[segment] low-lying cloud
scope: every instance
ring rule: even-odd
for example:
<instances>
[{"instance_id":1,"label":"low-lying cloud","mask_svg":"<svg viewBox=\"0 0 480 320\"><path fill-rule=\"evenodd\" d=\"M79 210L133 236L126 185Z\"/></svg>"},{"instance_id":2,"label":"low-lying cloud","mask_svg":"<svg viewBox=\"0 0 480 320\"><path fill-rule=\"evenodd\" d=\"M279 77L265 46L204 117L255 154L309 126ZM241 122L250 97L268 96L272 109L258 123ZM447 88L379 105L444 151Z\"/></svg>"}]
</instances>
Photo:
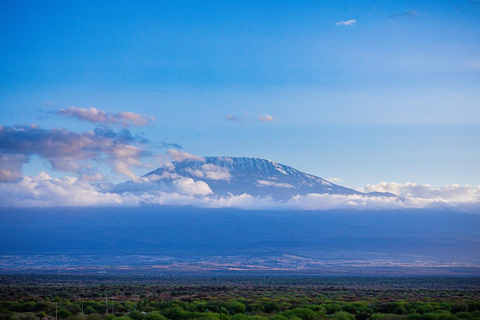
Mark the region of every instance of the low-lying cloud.
<instances>
[{"instance_id":1,"label":"low-lying cloud","mask_svg":"<svg viewBox=\"0 0 480 320\"><path fill-rule=\"evenodd\" d=\"M183 151L168 149L165 155L156 155L145 149L149 142L140 136L133 135L127 128L118 132L104 127L98 127L92 131L78 133L62 129L43 129L33 124L32 126L0 126L0 207L46 207L69 206L126 206L159 205L194 206L210 208L228 207L248 209L304 210L355 209L451 208L478 213L480 209L480 187L453 185L437 188L425 184L385 182L356 189L365 194L347 195L319 194L315 193L294 196L287 200L277 200L268 196L261 197L244 194L221 196L214 194L208 183L221 180L228 181L232 178L229 171L226 167L206 163L206 159ZM23 175L22 170L23 165L29 162L32 156L37 156L49 162L54 170L74 173L76 177L68 175L61 178L55 178L44 172L33 176ZM133 168L145 168L146 159L155 157L164 162L166 169L161 176L154 174L144 177L138 177L133 173ZM105 176L98 171L96 165L110 166L114 172L125 175L132 180L116 185L106 182ZM173 161L200 161L198 166L187 170L189 177L182 176L173 171L174 165ZM267 180L257 180L257 186L262 187L295 189L293 185ZM397 196L383 197L381 193L391 193ZM232 159L225 158L226 163Z\"/></svg>"},{"instance_id":2,"label":"low-lying cloud","mask_svg":"<svg viewBox=\"0 0 480 320\"><path fill-rule=\"evenodd\" d=\"M288 183L278 183L273 181L263 180L257 180L256 182L258 187L266 187L285 188L294 188L296 187Z\"/></svg>"},{"instance_id":3,"label":"low-lying cloud","mask_svg":"<svg viewBox=\"0 0 480 320\"><path fill-rule=\"evenodd\" d=\"M370 192L387 192L392 193L400 197L410 199L410 198L432 200L432 201L455 202L480 202L480 186L474 187L468 185L462 186L455 184L439 188L436 188L426 184L408 183L402 184L394 182L382 182L375 185L368 185L362 188L357 189L358 191L367 193Z\"/></svg>"},{"instance_id":4,"label":"low-lying cloud","mask_svg":"<svg viewBox=\"0 0 480 320\"><path fill-rule=\"evenodd\" d=\"M227 180L227 181L231 179L231 176L229 171L228 168L218 166L214 164L205 164L201 166L202 167L197 169L187 168L186 171L195 177L199 178L203 178L211 180Z\"/></svg>"},{"instance_id":5,"label":"low-lying cloud","mask_svg":"<svg viewBox=\"0 0 480 320\"><path fill-rule=\"evenodd\" d=\"M297 195L285 201L274 200L270 197L257 197L247 194L222 196L215 196L206 182L185 177L175 176L169 183L159 182L155 175L144 177L115 186L111 184L91 184L84 180L68 176L58 179L43 172L35 176L24 176L16 183L0 183L0 207L47 207L70 206L124 206L131 207L145 205L160 205L193 206L205 208L233 208L263 210L321 210L344 209L404 209L453 208L460 211L477 212L480 208L480 187L462 186L453 185L441 188L433 188L429 186L410 183L404 184L394 183L381 183L377 185L368 185L360 190L366 192L397 192L400 197L390 197L359 195L343 195L317 194Z\"/></svg>"}]
</instances>

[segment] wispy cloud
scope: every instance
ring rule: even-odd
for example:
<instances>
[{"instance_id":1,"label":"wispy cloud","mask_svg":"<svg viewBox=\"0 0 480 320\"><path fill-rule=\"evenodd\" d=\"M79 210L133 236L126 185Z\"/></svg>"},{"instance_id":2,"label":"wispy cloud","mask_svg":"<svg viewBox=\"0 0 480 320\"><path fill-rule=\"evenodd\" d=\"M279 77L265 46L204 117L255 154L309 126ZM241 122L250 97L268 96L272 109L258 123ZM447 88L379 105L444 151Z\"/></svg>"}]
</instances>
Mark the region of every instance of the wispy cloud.
<instances>
[{"instance_id":1,"label":"wispy cloud","mask_svg":"<svg viewBox=\"0 0 480 320\"><path fill-rule=\"evenodd\" d=\"M296 187L292 185L287 183L279 183L271 181L265 180L257 180L256 182L258 187L266 187L285 188L294 188Z\"/></svg>"},{"instance_id":2,"label":"wispy cloud","mask_svg":"<svg viewBox=\"0 0 480 320\"><path fill-rule=\"evenodd\" d=\"M236 122L236 121L240 121L243 120L239 117L235 115L229 115L225 116L225 119L229 121Z\"/></svg>"},{"instance_id":3,"label":"wispy cloud","mask_svg":"<svg viewBox=\"0 0 480 320\"><path fill-rule=\"evenodd\" d=\"M179 144L175 142L160 142L155 144L161 148L165 148L169 149L172 148L179 149L183 149L183 147Z\"/></svg>"},{"instance_id":4,"label":"wispy cloud","mask_svg":"<svg viewBox=\"0 0 480 320\"><path fill-rule=\"evenodd\" d=\"M409 10L401 13L392 15L387 18L388 19L393 19L397 18L408 17L412 18L417 16L418 14L419 13L413 10Z\"/></svg>"},{"instance_id":5,"label":"wispy cloud","mask_svg":"<svg viewBox=\"0 0 480 320\"><path fill-rule=\"evenodd\" d=\"M344 21L342 20L335 23L335 25L340 26L351 26L357 23L358 22L354 19L349 19L351 20Z\"/></svg>"},{"instance_id":6,"label":"wispy cloud","mask_svg":"<svg viewBox=\"0 0 480 320\"><path fill-rule=\"evenodd\" d=\"M110 114L105 111L97 109L93 107L87 108L73 107L69 107L69 108L56 111L57 114L66 117L70 117L75 118L81 121L86 121L95 124L101 124L105 125L112 124L116 124L121 125L125 127L132 126L147 126L156 118L147 116L143 116L139 114L131 112L121 112L114 114Z\"/></svg>"},{"instance_id":7,"label":"wispy cloud","mask_svg":"<svg viewBox=\"0 0 480 320\"><path fill-rule=\"evenodd\" d=\"M276 120L270 115L266 114L262 115L260 115L256 118L260 121L263 122L271 122Z\"/></svg>"},{"instance_id":8,"label":"wispy cloud","mask_svg":"<svg viewBox=\"0 0 480 320\"><path fill-rule=\"evenodd\" d=\"M192 161L198 161L205 162L205 158L200 157L186 152L173 149L169 149L168 151L167 149L167 154L169 157L175 161L180 162L187 160Z\"/></svg>"},{"instance_id":9,"label":"wispy cloud","mask_svg":"<svg viewBox=\"0 0 480 320\"><path fill-rule=\"evenodd\" d=\"M117 140L122 142L125 143L135 143L133 142L139 143L146 144L150 143L150 141L144 137L139 135L136 135L132 134L130 130L126 129L119 131L118 132L108 128L102 127L98 127L93 130L95 134L95 135Z\"/></svg>"},{"instance_id":10,"label":"wispy cloud","mask_svg":"<svg viewBox=\"0 0 480 320\"><path fill-rule=\"evenodd\" d=\"M214 164L204 164L200 168L196 169L188 168L185 170L195 177L199 178L203 178L211 180L230 180L231 176L229 170L225 167L221 167Z\"/></svg>"},{"instance_id":11,"label":"wispy cloud","mask_svg":"<svg viewBox=\"0 0 480 320\"><path fill-rule=\"evenodd\" d=\"M148 117L147 116L143 116L139 114L131 112L121 112L114 115L112 116L115 118L124 126L131 126L129 125L138 126L145 126L150 124L150 122L156 119L152 116Z\"/></svg>"}]
</instances>

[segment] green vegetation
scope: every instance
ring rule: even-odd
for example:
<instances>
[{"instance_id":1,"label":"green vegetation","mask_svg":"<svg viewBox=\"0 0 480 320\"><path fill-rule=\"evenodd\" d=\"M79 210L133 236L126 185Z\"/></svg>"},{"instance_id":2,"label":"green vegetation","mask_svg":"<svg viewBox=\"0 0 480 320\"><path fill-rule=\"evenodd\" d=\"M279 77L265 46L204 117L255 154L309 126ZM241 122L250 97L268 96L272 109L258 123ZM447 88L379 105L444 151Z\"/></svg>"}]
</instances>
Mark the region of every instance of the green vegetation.
<instances>
[{"instance_id":1,"label":"green vegetation","mask_svg":"<svg viewBox=\"0 0 480 320\"><path fill-rule=\"evenodd\" d=\"M480 280L476 278L316 278L309 279L291 278L218 278L214 279L200 278L153 278L103 277L1 276L0 295L0 320L108 320L303 320L337 319L342 320L388 320L405 319L409 320L480 319ZM105 294L109 298L106 305Z\"/></svg>"}]
</instances>

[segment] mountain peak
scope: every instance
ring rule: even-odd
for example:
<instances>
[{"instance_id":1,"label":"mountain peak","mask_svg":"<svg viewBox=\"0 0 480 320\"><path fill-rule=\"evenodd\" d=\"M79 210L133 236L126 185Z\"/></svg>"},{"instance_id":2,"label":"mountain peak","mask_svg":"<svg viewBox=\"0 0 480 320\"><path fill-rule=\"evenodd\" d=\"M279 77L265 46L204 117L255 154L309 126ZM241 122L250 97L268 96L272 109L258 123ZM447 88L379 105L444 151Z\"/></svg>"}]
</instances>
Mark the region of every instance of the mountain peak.
<instances>
[{"instance_id":1,"label":"mountain peak","mask_svg":"<svg viewBox=\"0 0 480 320\"><path fill-rule=\"evenodd\" d=\"M322 178L302 172L293 168L268 159L241 157L210 156L199 159L187 159L183 161L175 161L163 167L157 169L144 176L158 182L167 184L177 179L192 179L196 181L201 181L208 185L212 193L219 196L249 194L255 196L270 197L281 200L285 200L297 195L304 195L312 193L325 194L337 194L348 195L363 194L357 191L334 184Z\"/></svg>"}]
</instances>

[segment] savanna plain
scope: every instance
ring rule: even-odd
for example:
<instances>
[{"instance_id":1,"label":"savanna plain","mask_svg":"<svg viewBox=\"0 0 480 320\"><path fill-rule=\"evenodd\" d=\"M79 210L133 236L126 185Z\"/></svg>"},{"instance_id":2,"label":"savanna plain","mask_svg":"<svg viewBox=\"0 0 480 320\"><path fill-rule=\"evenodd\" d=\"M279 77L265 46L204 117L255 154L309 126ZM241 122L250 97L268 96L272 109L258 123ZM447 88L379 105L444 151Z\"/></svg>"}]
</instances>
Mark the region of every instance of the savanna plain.
<instances>
[{"instance_id":1,"label":"savanna plain","mask_svg":"<svg viewBox=\"0 0 480 320\"><path fill-rule=\"evenodd\" d=\"M289 320L347 319L480 319L480 279L473 277L314 277L310 278L293 276L271 277L171 277L89 275L23 275L0 275L0 320L50 320L57 319L80 320L185 320L189 319L222 320Z\"/></svg>"}]
</instances>

